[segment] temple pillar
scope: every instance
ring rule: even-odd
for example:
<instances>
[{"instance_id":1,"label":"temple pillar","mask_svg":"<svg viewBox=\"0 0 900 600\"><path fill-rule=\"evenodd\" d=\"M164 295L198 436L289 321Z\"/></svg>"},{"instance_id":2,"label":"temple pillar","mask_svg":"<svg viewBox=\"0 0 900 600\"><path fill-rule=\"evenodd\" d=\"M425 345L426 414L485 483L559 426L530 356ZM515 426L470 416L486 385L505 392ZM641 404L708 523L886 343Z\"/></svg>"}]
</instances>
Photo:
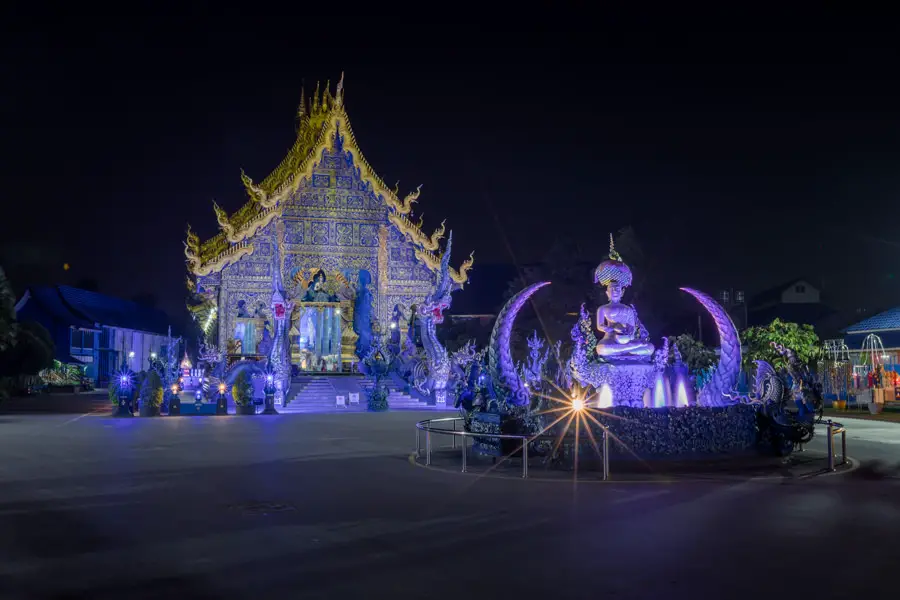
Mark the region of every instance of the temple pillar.
<instances>
[{"instance_id":1,"label":"temple pillar","mask_svg":"<svg viewBox=\"0 0 900 600\"><path fill-rule=\"evenodd\" d=\"M333 353L338 355L338 368L340 368L342 352L341 345L341 315L339 310L333 310L332 343Z\"/></svg>"},{"instance_id":2,"label":"temple pillar","mask_svg":"<svg viewBox=\"0 0 900 600\"><path fill-rule=\"evenodd\" d=\"M315 353L317 357L322 356L324 343L323 337L324 321L323 307L316 307L316 326Z\"/></svg>"},{"instance_id":3,"label":"temple pillar","mask_svg":"<svg viewBox=\"0 0 900 600\"><path fill-rule=\"evenodd\" d=\"M322 336L323 340L322 345L323 350L322 351L323 355L327 355L331 354L331 336L332 314L333 309L330 307L325 307L323 310L323 325Z\"/></svg>"}]
</instances>

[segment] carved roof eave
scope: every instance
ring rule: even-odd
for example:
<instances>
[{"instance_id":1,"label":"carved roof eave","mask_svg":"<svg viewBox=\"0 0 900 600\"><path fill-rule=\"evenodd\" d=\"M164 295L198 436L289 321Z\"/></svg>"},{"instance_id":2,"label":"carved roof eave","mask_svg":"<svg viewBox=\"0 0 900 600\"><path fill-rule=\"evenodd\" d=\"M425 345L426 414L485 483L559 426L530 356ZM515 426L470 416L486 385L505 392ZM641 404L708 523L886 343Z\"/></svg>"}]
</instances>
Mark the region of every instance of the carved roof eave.
<instances>
[{"instance_id":1,"label":"carved roof eave","mask_svg":"<svg viewBox=\"0 0 900 600\"><path fill-rule=\"evenodd\" d=\"M474 252L472 252L469 257L460 265L459 270L449 267L450 279L461 287L468 281L468 271L470 271L474 263ZM414 248L415 257L433 272L439 273L441 265L441 257L429 251L418 248Z\"/></svg>"},{"instance_id":2,"label":"carved roof eave","mask_svg":"<svg viewBox=\"0 0 900 600\"><path fill-rule=\"evenodd\" d=\"M445 229L445 225L444 221L429 237L421 230L420 226L413 223L404 215L389 211L388 216L389 221L410 241L420 246L425 250L436 251L440 248L440 240L444 237Z\"/></svg>"},{"instance_id":3,"label":"carved roof eave","mask_svg":"<svg viewBox=\"0 0 900 600\"><path fill-rule=\"evenodd\" d=\"M186 248L185 255L187 259L189 272L197 276L204 276L221 271L226 267L239 261L246 256L252 255L254 251L254 246L246 241L230 248L213 259L202 264L200 259Z\"/></svg>"},{"instance_id":4,"label":"carved roof eave","mask_svg":"<svg viewBox=\"0 0 900 600\"><path fill-rule=\"evenodd\" d=\"M430 236L426 236L419 227L406 218L420 194L421 186L400 200L393 190L387 187L366 160L356 143L349 117L341 104L333 107L330 115L325 121L309 153L297 170L274 191L267 195L257 186L252 187L253 197L250 203L257 203L264 209L236 231L230 223L230 218L225 222L219 221L227 240L233 243L240 243L255 234L281 212L282 202L295 192L303 181L310 180L323 150L329 147L339 127L343 137L343 149L350 153L362 179L371 184L373 193L385 202L389 210L388 217L392 224L415 244L415 257L434 273L440 272L440 258L433 253L439 246L438 241L443 235L444 224ZM468 280L467 273L474 263L473 254L456 270L451 267L451 279L461 286ZM199 268L206 269L206 265L222 265L208 272L218 271L228 265L221 260L230 253L233 247L226 250ZM247 176L241 176L247 188L252 183Z\"/></svg>"}]
</instances>

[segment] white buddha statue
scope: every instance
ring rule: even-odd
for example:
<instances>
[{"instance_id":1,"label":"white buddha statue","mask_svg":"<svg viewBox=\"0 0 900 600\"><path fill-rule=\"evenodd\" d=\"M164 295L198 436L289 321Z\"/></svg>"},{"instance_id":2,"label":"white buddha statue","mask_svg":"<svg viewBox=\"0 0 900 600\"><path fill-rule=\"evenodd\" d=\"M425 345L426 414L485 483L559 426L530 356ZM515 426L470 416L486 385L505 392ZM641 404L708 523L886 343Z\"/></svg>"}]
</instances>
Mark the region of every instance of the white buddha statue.
<instances>
[{"instance_id":1,"label":"white buddha statue","mask_svg":"<svg viewBox=\"0 0 900 600\"><path fill-rule=\"evenodd\" d=\"M620 303L625 289L632 283L632 273L614 247L612 235L610 235L610 252L609 259L600 264L595 271L594 282L606 286L606 292L609 302L598 309L596 328L605 335L596 344L596 353L601 357L608 359L637 360L649 361L655 347L646 340L647 335L638 317L637 312L632 306Z\"/></svg>"}]
</instances>

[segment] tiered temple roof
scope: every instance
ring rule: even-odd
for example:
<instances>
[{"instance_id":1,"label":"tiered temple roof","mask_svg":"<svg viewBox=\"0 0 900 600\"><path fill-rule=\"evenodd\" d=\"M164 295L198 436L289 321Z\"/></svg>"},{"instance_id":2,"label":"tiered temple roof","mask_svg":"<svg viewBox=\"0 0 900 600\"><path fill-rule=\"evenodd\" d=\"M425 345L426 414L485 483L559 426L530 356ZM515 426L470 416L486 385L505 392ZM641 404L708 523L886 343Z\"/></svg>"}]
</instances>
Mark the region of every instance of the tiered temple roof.
<instances>
[{"instance_id":1,"label":"tiered temple roof","mask_svg":"<svg viewBox=\"0 0 900 600\"><path fill-rule=\"evenodd\" d=\"M429 236L422 229L422 222L414 223L408 218L413 203L419 199L420 187L400 200L397 189L389 189L367 162L358 147L343 105L343 75L332 96L329 82L320 94L319 84L308 103L302 91L298 114L299 125L295 142L277 168L258 184L242 171L241 178L250 200L231 216L214 203L214 208L221 232L203 243L188 229L185 253L190 271L197 276L216 272L254 251L249 238L279 215L285 200L296 191L302 181L309 179L321 153L339 134L343 141L343 149L351 154L361 178L369 184L373 192L388 208L388 219L415 247L415 256L433 272L439 272L441 258L439 240L444 236L444 222ZM461 285L466 282L474 260L472 255L457 269L451 269L452 280Z\"/></svg>"}]
</instances>

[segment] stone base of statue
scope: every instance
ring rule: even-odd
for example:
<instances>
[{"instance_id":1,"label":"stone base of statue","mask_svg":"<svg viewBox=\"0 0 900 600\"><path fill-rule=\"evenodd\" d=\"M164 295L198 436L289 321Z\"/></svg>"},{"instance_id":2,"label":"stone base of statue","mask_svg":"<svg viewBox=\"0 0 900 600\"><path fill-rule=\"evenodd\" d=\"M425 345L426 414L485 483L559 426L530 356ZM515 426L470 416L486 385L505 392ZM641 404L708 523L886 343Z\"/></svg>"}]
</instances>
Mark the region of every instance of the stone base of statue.
<instances>
[{"instance_id":1,"label":"stone base of statue","mask_svg":"<svg viewBox=\"0 0 900 600\"><path fill-rule=\"evenodd\" d=\"M181 415L181 405L180 396L174 395L169 399L168 412L168 416L177 416Z\"/></svg>"},{"instance_id":2,"label":"stone base of statue","mask_svg":"<svg viewBox=\"0 0 900 600\"><path fill-rule=\"evenodd\" d=\"M265 407L262 414L267 415L275 415L279 414L275 408L274 399L275 401L275 393L267 393L265 396Z\"/></svg>"},{"instance_id":3,"label":"stone base of statue","mask_svg":"<svg viewBox=\"0 0 900 600\"><path fill-rule=\"evenodd\" d=\"M114 417L130 418L134 416L130 406L130 397L124 396L120 396L118 399L118 404L113 414Z\"/></svg>"},{"instance_id":4,"label":"stone base of statue","mask_svg":"<svg viewBox=\"0 0 900 600\"><path fill-rule=\"evenodd\" d=\"M581 385L594 387L596 394L596 405L601 408L616 406L645 407L645 391L652 391L658 372L655 365L649 362L641 362L634 360L616 360L607 362L590 362L574 374L575 378Z\"/></svg>"},{"instance_id":5,"label":"stone base of statue","mask_svg":"<svg viewBox=\"0 0 900 600\"><path fill-rule=\"evenodd\" d=\"M216 410L216 415L228 415L227 400L225 394L219 394L217 399Z\"/></svg>"}]
</instances>

